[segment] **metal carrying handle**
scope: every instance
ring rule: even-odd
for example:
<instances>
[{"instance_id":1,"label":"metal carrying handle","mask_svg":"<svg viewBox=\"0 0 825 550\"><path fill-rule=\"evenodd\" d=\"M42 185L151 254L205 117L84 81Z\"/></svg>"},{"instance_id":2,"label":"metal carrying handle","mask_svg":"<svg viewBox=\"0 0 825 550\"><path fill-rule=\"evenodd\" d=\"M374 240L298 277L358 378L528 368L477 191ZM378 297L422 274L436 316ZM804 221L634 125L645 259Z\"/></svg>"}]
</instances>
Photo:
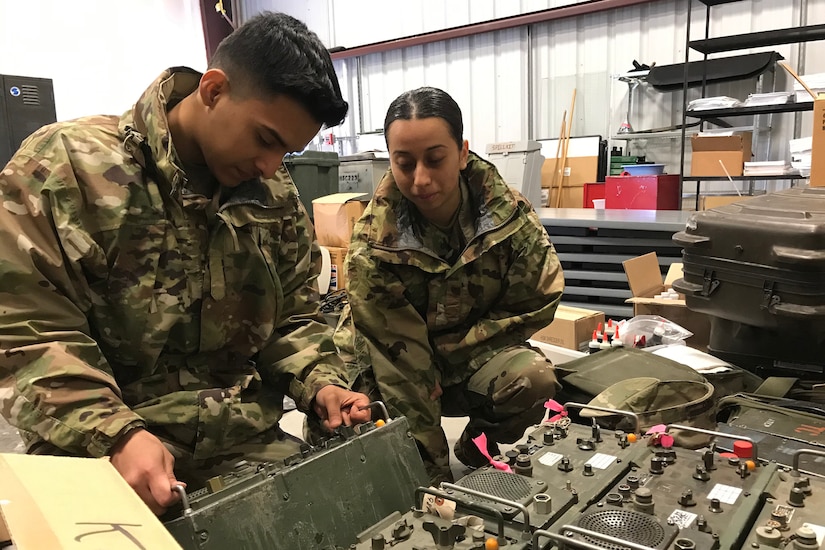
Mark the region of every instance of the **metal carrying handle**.
<instances>
[{"instance_id":1,"label":"metal carrying handle","mask_svg":"<svg viewBox=\"0 0 825 550\"><path fill-rule=\"evenodd\" d=\"M179 483L172 487L173 491L177 492L180 496L183 509L183 513L184 517L188 517L192 515L193 511L190 504L186 490L184 485Z\"/></svg>"},{"instance_id":2,"label":"metal carrying handle","mask_svg":"<svg viewBox=\"0 0 825 550\"><path fill-rule=\"evenodd\" d=\"M630 548L634 550L655 550L657 549L601 533L575 526L569 525L564 525L560 528L560 532L567 531L583 535L616 545ZM604 550L604 546L599 546L585 541L577 540L573 540L560 534L544 530L538 530L533 533L532 542L533 550L538 549L538 540L541 535L561 543L562 547L568 545L575 547L584 548L588 550Z\"/></svg>"},{"instance_id":3,"label":"metal carrying handle","mask_svg":"<svg viewBox=\"0 0 825 550\"><path fill-rule=\"evenodd\" d=\"M821 451L812 449L799 449L793 453L792 458L792 475L796 476L800 476L799 467L800 457L805 454L815 455L818 456L825 457L825 451Z\"/></svg>"},{"instance_id":4,"label":"metal carrying handle","mask_svg":"<svg viewBox=\"0 0 825 550\"><path fill-rule=\"evenodd\" d=\"M676 424L671 424L666 426L666 431L674 429L689 431L730 439L745 441L751 443L752 447L752 459L757 466L759 466L757 445L756 441L749 437L731 434L689 426L687 426Z\"/></svg>"},{"instance_id":5,"label":"metal carrying handle","mask_svg":"<svg viewBox=\"0 0 825 550\"><path fill-rule=\"evenodd\" d=\"M524 520L524 527L523 534L530 535L530 518L529 513L526 507L519 503L472 489L462 487L451 483L441 482L441 487L445 489L456 491L486 499L508 506L518 510L523 514Z\"/></svg>"},{"instance_id":6,"label":"metal carrying handle","mask_svg":"<svg viewBox=\"0 0 825 550\"><path fill-rule=\"evenodd\" d=\"M494 516L497 523L497 539L500 544L504 544L505 540L504 529L504 520L503 515L499 510L476 503L461 501L457 499L453 496L446 493L432 488L422 487L418 487L415 492L415 501L417 504L423 494L428 494L454 502L471 511L486 513Z\"/></svg>"},{"instance_id":7,"label":"metal carrying handle","mask_svg":"<svg viewBox=\"0 0 825 550\"><path fill-rule=\"evenodd\" d=\"M382 401L374 401L363 406L359 407L359 410L372 409L378 408L382 414L382 419L388 422L390 419L387 409L385 405Z\"/></svg>"},{"instance_id":8,"label":"metal carrying handle","mask_svg":"<svg viewBox=\"0 0 825 550\"><path fill-rule=\"evenodd\" d=\"M563 409L566 410L569 408L596 410L596 411L612 413L612 414L625 416L631 419L634 424L634 433L641 434L641 426L639 418L635 413L628 411L607 408L573 402L568 402L563 405Z\"/></svg>"}]
</instances>

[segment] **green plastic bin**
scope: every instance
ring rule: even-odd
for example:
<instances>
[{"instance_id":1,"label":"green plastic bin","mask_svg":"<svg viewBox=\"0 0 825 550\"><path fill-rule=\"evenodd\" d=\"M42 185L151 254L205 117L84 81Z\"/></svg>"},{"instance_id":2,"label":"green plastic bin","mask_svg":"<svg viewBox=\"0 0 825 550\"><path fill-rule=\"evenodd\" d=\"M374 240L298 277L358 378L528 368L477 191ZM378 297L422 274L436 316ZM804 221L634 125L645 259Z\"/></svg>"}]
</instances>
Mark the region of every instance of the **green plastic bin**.
<instances>
[{"instance_id":1,"label":"green plastic bin","mask_svg":"<svg viewBox=\"0 0 825 550\"><path fill-rule=\"evenodd\" d=\"M314 222L314 215L312 207L312 201L317 198L338 192L339 155L335 152L305 151L299 154L289 154L285 156L284 163L292 178L297 188L302 202Z\"/></svg>"}]
</instances>

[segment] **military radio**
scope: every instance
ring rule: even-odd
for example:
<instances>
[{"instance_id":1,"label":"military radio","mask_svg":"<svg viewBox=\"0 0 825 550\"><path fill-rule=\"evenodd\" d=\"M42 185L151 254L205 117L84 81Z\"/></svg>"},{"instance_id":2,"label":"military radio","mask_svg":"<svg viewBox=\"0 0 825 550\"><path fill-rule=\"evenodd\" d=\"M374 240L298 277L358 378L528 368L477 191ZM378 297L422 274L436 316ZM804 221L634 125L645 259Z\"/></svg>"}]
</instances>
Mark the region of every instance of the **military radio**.
<instances>
[{"instance_id":1,"label":"military radio","mask_svg":"<svg viewBox=\"0 0 825 550\"><path fill-rule=\"evenodd\" d=\"M354 428L341 426L332 437L315 447L307 445L302 453L288 458L281 463L252 464L243 462L229 475L212 478L206 488L188 494L180 487L183 509L180 516L164 524L184 550L225 550L229 548L271 550L310 550L347 548L359 532L397 510L410 508L416 488L427 481L423 463L404 417L390 420L364 423Z\"/></svg>"},{"instance_id":2,"label":"military radio","mask_svg":"<svg viewBox=\"0 0 825 550\"><path fill-rule=\"evenodd\" d=\"M424 466L404 417L338 430L332 438L278 464L240 464L233 474L212 480L206 489L186 494L181 515L165 524L185 550L240 548L246 549L379 550L545 550L550 548L600 550L738 550L742 549L821 550L825 531L825 480L799 468L806 458L825 458L825 452L806 449L795 452L789 467L761 459L757 442L749 437L674 424L655 434L640 435L639 418L633 413L567 402L558 415L532 429L503 455L455 482L426 488ZM632 431L605 431L593 417L589 425L572 422L568 412L577 408L628 417ZM714 441L698 451L669 446L664 437L677 432L704 434ZM732 442L733 453L717 449L717 439Z\"/></svg>"}]
</instances>

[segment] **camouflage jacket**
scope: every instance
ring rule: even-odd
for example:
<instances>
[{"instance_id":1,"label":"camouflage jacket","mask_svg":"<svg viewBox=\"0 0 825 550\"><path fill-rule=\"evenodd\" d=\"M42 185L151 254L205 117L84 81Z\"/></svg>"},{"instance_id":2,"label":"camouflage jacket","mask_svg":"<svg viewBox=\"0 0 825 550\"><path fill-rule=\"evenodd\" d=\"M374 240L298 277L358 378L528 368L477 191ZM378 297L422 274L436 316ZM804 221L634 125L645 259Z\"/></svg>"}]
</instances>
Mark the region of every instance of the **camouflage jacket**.
<instances>
[{"instance_id":1,"label":"camouflage jacket","mask_svg":"<svg viewBox=\"0 0 825 550\"><path fill-rule=\"evenodd\" d=\"M476 217L476 233L454 263L448 263L423 245L415 226L413 208L397 188L391 172L387 172L355 229L347 258L348 286L356 369L372 369L379 391L405 396L403 409L394 412L407 415L419 440L431 447L440 429L440 404L428 398L437 381L446 386L460 383L506 347L523 343L537 330L551 322L563 291L563 275L555 250L531 205L504 182L493 165L471 153L467 167L462 173Z\"/></svg>"},{"instance_id":2,"label":"camouflage jacket","mask_svg":"<svg viewBox=\"0 0 825 550\"><path fill-rule=\"evenodd\" d=\"M187 68L165 71L124 116L95 116L46 126L28 138L0 176L0 411L30 443L42 439L75 455L103 456L127 430L144 425L192 440L195 458L204 458L277 425L285 392L306 410L318 390L329 383L347 386L342 364L318 310L317 276L321 256L310 221L284 168L271 180L250 180L233 189L221 189L219 201L210 199L215 183L189 181L172 147L166 114L168 102L180 100L196 88L200 75Z\"/></svg>"}]
</instances>

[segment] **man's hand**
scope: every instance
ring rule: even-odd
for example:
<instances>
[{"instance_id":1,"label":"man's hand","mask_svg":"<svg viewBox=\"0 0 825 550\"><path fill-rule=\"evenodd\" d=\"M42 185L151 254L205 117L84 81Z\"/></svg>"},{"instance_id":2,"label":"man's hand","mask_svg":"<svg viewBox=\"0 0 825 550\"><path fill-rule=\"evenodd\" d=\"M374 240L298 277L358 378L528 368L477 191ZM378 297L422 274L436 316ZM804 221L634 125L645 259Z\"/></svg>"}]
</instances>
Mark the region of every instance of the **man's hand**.
<instances>
[{"instance_id":1,"label":"man's hand","mask_svg":"<svg viewBox=\"0 0 825 550\"><path fill-rule=\"evenodd\" d=\"M173 472L174 458L159 439L144 429L136 429L127 433L114 447L111 454L111 463L139 496L156 515L160 515L180 498L173 488L178 483Z\"/></svg>"},{"instance_id":2,"label":"man's hand","mask_svg":"<svg viewBox=\"0 0 825 550\"><path fill-rule=\"evenodd\" d=\"M431 401L435 401L441 397L443 393L442 387L441 387L439 382L437 381L436 381L434 389L430 395L430 397L429 397Z\"/></svg>"},{"instance_id":3,"label":"man's hand","mask_svg":"<svg viewBox=\"0 0 825 550\"><path fill-rule=\"evenodd\" d=\"M313 405L313 408L320 418L325 429L331 431L339 427L342 423L348 426L369 421L371 417L371 412L368 408L360 409L370 402L368 397L364 394L355 392L333 385L327 385L317 392Z\"/></svg>"}]
</instances>

